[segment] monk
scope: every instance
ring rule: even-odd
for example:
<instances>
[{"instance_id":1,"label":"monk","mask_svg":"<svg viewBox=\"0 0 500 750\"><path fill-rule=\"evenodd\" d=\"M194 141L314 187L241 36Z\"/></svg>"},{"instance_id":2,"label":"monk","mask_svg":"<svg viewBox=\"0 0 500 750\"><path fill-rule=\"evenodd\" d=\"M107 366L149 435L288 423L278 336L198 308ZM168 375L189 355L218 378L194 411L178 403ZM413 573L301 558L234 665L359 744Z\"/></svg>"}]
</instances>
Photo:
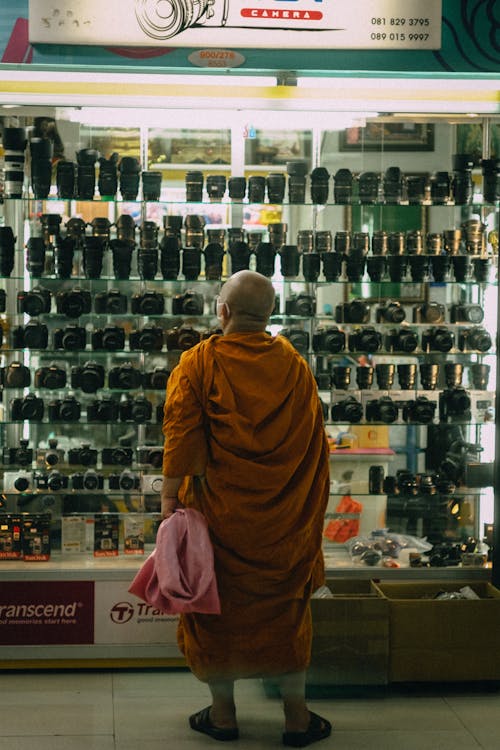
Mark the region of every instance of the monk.
<instances>
[{"instance_id":1,"label":"monk","mask_svg":"<svg viewBox=\"0 0 500 750\"><path fill-rule=\"evenodd\" d=\"M305 699L305 672L310 659L312 633L310 596L323 582L322 532L329 491L329 458L321 405L311 369L284 336L271 337L265 330L275 303L275 291L268 278L247 269L231 276L223 286L217 302L217 314L224 335L214 335L182 354L168 381L163 424L164 439L162 517L167 517L181 506L193 507L205 515L214 549L215 569L221 603L221 615L191 614L181 616L178 635L180 647L193 674L208 684L212 698L211 706L190 717L190 727L222 741L238 738L233 682L238 678L273 677L280 686L285 716L284 745L302 747L330 735L331 723L308 710Z\"/></svg>"}]
</instances>

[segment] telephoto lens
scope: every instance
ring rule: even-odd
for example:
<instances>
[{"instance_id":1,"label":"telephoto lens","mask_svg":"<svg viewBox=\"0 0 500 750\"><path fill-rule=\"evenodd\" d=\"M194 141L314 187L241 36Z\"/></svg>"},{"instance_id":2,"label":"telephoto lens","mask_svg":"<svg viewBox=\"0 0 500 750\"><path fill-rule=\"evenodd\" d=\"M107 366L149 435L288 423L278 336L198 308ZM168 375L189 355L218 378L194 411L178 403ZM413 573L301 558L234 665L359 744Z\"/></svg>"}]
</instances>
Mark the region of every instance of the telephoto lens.
<instances>
[{"instance_id":1,"label":"telephoto lens","mask_svg":"<svg viewBox=\"0 0 500 750\"><path fill-rule=\"evenodd\" d=\"M109 158L99 157L98 161L99 165L98 187L98 191L101 197L108 198L115 197L118 189L118 167L119 153L113 152Z\"/></svg>"},{"instance_id":2,"label":"telephoto lens","mask_svg":"<svg viewBox=\"0 0 500 750\"><path fill-rule=\"evenodd\" d=\"M452 186L453 197L456 205L466 205L471 203L473 199L473 194L474 188L472 176L472 171L474 164L474 160L472 156L468 154L454 154L452 158L453 173Z\"/></svg>"},{"instance_id":3,"label":"telephoto lens","mask_svg":"<svg viewBox=\"0 0 500 750\"><path fill-rule=\"evenodd\" d=\"M380 181L380 177L378 173L370 171L367 171L360 174L358 178L358 183L359 199L362 204L375 204L378 200Z\"/></svg>"},{"instance_id":4,"label":"telephoto lens","mask_svg":"<svg viewBox=\"0 0 500 750\"><path fill-rule=\"evenodd\" d=\"M395 373L395 365L391 364L380 363L376 365L375 372L378 388L382 390L387 390L391 389L394 383Z\"/></svg>"},{"instance_id":5,"label":"telephoto lens","mask_svg":"<svg viewBox=\"0 0 500 750\"><path fill-rule=\"evenodd\" d=\"M283 245L279 251L280 259L280 265L281 273L284 278L295 278L298 276L300 268L300 254L297 245Z\"/></svg>"},{"instance_id":6,"label":"telephoto lens","mask_svg":"<svg viewBox=\"0 0 500 750\"><path fill-rule=\"evenodd\" d=\"M463 365L459 363L445 363L444 369L445 377L445 381L446 387L453 388L458 387L462 385L463 377Z\"/></svg>"},{"instance_id":7,"label":"telephoto lens","mask_svg":"<svg viewBox=\"0 0 500 750\"><path fill-rule=\"evenodd\" d=\"M185 279L188 280L193 281L198 279L201 272L201 257L202 251L197 247L193 247L187 246L182 249L182 273Z\"/></svg>"},{"instance_id":8,"label":"telephoto lens","mask_svg":"<svg viewBox=\"0 0 500 750\"><path fill-rule=\"evenodd\" d=\"M186 202L202 202L203 196L204 177L203 172L196 170L186 172L185 176L186 198Z\"/></svg>"},{"instance_id":9,"label":"telephoto lens","mask_svg":"<svg viewBox=\"0 0 500 750\"><path fill-rule=\"evenodd\" d=\"M256 265L256 271L261 274L269 278L273 276L275 269L276 247L270 242L260 242L257 246L255 251Z\"/></svg>"},{"instance_id":10,"label":"telephoto lens","mask_svg":"<svg viewBox=\"0 0 500 750\"><path fill-rule=\"evenodd\" d=\"M247 183L245 177L239 177L235 176L229 178L228 183L228 190L229 198L233 201L243 201L246 195Z\"/></svg>"},{"instance_id":11,"label":"telephoto lens","mask_svg":"<svg viewBox=\"0 0 500 750\"><path fill-rule=\"evenodd\" d=\"M334 174L334 201L336 204L345 205L352 203L353 185L353 176L350 170L346 168L341 168Z\"/></svg>"},{"instance_id":12,"label":"telephoto lens","mask_svg":"<svg viewBox=\"0 0 500 750\"><path fill-rule=\"evenodd\" d=\"M399 385L402 390L413 390L415 386L417 368L417 364L398 364L397 369Z\"/></svg>"},{"instance_id":13,"label":"telephoto lens","mask_svg":"<svg viewBox=\"0 0 500 750\"><path fill-rule=\"evenodd\" d=\"M59 234L56 239L55 254L55 268L57 276L62 279L69 279L71 276L73 268L73 262L76 242L74 238L70 236L63 237Z\"/></svg>"},{"instance_id":14,"label":"telephoto lens","mask_svg":"<svg viewBox=\"0 0 500 750\"><path fill-rule=\"evenodd\" d=\"M273 246L276 251L279 251L280 249L286 242L287 225L286 223L276 222L277 223L272 223L267 226L269 237L269 241Z\"/></svg>"},{"instance_id":15,"label":"telephoto lens","mask_svg":"<svg viewBox=\"0 0 500 750\"><path fill-rule=\"evenodd\" d=\"M318 280L321 269L321 255L318 253L304 253L302 256L302 271L305 281L310 282L315 282Z\"/></svg>"},{"instance_id":16,"label":"telephoto lens","mask_svg":"<svg viewBox=\"0 0 500 750\"><path fill-rule=\"evenodd\" d=\"M3 131L2 141L4 152L4 196L7 198L21 198L23 193L25 154L27 142L26 131L24 127L5 127Z\"/></svg>"},{"instance_id":17,"label":"telephoto lens","mask_svg":"<svg viewBox=\"0 0 500 750\"><path fill-rule=\"evenodd\" d=\"M0 276L5 277L10 277L14 267L15 247L16 239L10 226L0 226Z\"/></svg>"},{"instance_id":18,"label":"telephoto lens","mask_svg":"<svg viewBox=\"0 0 500 750\"><path fill-rule=\"evenodd\" d=\"M30 143L31 167L31 185L35 199L44 199L48 197L51 185L53 147L53 143L49 139L43 138L31 138Z\"/></svg>"},{"instance_id":19,"label":"telephoto lens","mask_svg":"<svg viewBox=\"0 0 500 750\"><path fill-rule=\"evenodd\" d=\"M440 368L439 364L431 363L422 363L419 367L421 389L426 390L436 390Z\"/></svg>"},{"instance_id":20,"label":"telephoto lens","mask_svg":"<svg viewBox=\"0 0 500 750\"><path fill-rule=\"evenodd\" d=\"M87 236L84 238L83 257L83 266L84 274L87 279L99 279L101 276L103 263L104 245L103 239L101 237Z\"/></svg>"},{"instance_id":21,"label":"telephoto lens","mask_svg":"<svg viewBox=\"0 0 500 750\"><path fill-rule=\"evenodd\" d=\"M205 235L204 230L205 224L205 220L203 216L195 214L190 214L185 217L184 223L185 229L185 236L186 246L198 248L201 252L205 243Z\"/></svg>"},{"instance_id":22,"label":"telephoto lens","mask_svg":"<svg viewBox=\"0 0 500 750\"><path fill-rule=\"evenodd\" d=\"M308 167L307 162L302 160L294 160L286 162L286 168L288 176L288 199L290 204L304 204L306 201L306 178Z\"/></svg>"},{"instance_id":23,"label":"telephoto lens","mask_svg":"<svg viewBox=\"0 0 500 750\"><path fill-rule=\"evenodd\" d=\"M483 198L486 203L494 203L500 200L500 158L494 158L492 159L482 159L481 164L483 180Z\"/></svg>"},{"instance_id":24,"label":"telephoto lens","mask_svg":"<svg viewBox=\"0 0 500 750\"><path fill-rule=\"evenodd\" d=\"M130 278L132 263L132 257L135 246L135 243L128 240L120 239L112 239L109 244L112 253L112 257L114 277L117 280L125 280Z\"/></svg>"},{"instance_id":25,"label":"telephoto lens","mask_svg":"<svg viewBox=\"0 0 500 750\"><path fill-rule=\"evenodd\" d=\"M135 157L122 157L119 166L119 188L122 199L126 201L136 201L139 191L141 166L139 160Z\"/></svg>"},{"instance_id":26,"label":"telephoto lens","mask_svg":"<svg viewBox=\"0 0 500 750\"><path fill-rule=\"evenodd\" d=\"M327 282L334 282L339 280L342 272L342 267L343 257L341 254L334 252L324 252L320 254L324 277Z\"/></svg>"},{"instance_id":27,"label":"telephoto lens","mask_svg":"<svg viewBox=\"0 0 500 750\"><path fill-rule=\"evenodd\" d=\"M392 166L387 168L384 174L383 181L383 191L385 203L390 204L399 204L406 199L406 179L400 168L396 166Z\"/></svg>"},{"instance_id":28,"label":"telephoto lens","mask_svg":"<svg viewBox=\"0 0 500 750\"><path fill-rule=\"evenodd\" d=\"M77 167L75 163L71 161L62 159L57 162L56 169L56 181L57 195L60 199L69 200L75 198L76 192L76 183Z\"/></svg>"},{"instance_id":29,"label":"telephoto lens","mask_svg":"<svg viewBox=\"0 0 500 750\"><path fill-rule=\"evenodd\" d=\"M220 280L222 275L222 271L224 255L225 254L223 245L217 242L209 242L204 249L205 267L205 276L207 280Z\"/></svg>"},{"instance_id":30,"label":"telephoto lens","mask_svg":"<svg viewBox=\"0 0 500 750\"><path fill-rule=\"evenodd\" d=\"M141 175L142 183L142 193L144 201L159 201L161 196L162 172L160 171L151 170L149 171L142 171Z\"/></svg>"},{"instance_id":31,"label":"telephoto lens","mask_svg":"<svg viewBox=\"0 0 500 750\"><path fill-rule=\"evenodd\" d=\"M231 260L231 273L234 274L241 270L249 269L250 259L252 253L248 244L242 240L229 240L229 253Z\"/></svg>"},{"instance_id":32,"label":"telephoto lens","mask_svg":"<svg viewBox=\"0 0 500 750\"><path fill-rule=\"evenodd\" d=\"M310 177L310 192L311 202L318 205L320 204L324 205L328 202L329 192L329 186L330 174L325 167L319 166L312 170Z\"/></svg>"},{"instance_id":33,"label":"telephoto lens","mask_svg":"<svg viewBox=\"0 0 500 750\"><path fill-rule=\"evenodd\" d=\"M220 201L224 198L227 186L227 181L225 175L208 175L206 181L206 189L209 200L213 202Z\"/></svg>"},{"instance_id":34,"label":"telephoto lens","mask_svg":"<svg viewBox=\"0 0 500 750\"><path fill-rule=\"evenodd\" d=\"M469 370L471 385L474 389L481 390L488 390L488 385L490 373L490 365L475 363L470 365L469 366Z\"/></svg>"},{"instance_id":35,"label":"telephoto lens","mask_svg":"<svg viewBox=\"0 0 500 750\"><path fill-rule=\"evenodd\" d=\"M264 203L266 195L266 178L262 176L256 175L251 175L248 180L248 199L250 203Z\"/></svg>"},{"instance_id":36,"label":"telephoto lens","mask_svg":"<svg viewBox=\"0 0 500 750\"><path fill-rule=\"evenodd\" d=\"M28 239L26 246L27 253L26 258L26 267L31 277L36 278L41 277L44 271L46 254L46 246L43 237L32 237Z\"/></svg>"},{"instance_id":37,"label":"telephoto lens","mask_svg":"<svg viewBox=\"0 0 500 750\"><path fill-rule=\"evenodd\" d=\"M356 381L358 386L361 390L370 389L373 383L374 368L370 366L357 366L356 369Z\"/></svg>"},{"instance_id":38,"label":"telephoto lens","mask_svg":"<svg viewBox=\"0 0 500 750\"><path fill-rule=\"evenodd\" d=\"M339 390L347 390L351 381L351 366L346 366L334 365L331 369L332 382L335 388Z\"/></svg>"},{"instance_id":39,"label":"telephoto lens","mask_svg":"<svg viewBox=\"0 0 500 750\"><path fill-rule=\"evenodd\" d=\"M77 197L81 200L93 200L95 191L96 175L96 163L99 157L99 153L93 149L81 149L76 153L77 163Z\"/></svg>"},{"instance_id":40,"label":"telephoto lens","mask_svg":"<svg viewBox=\"0 0 500 750\"><path fill-rule=\"evenodd\" d=\"M279 204L283 203L286 186L286 177L284 173L277 172L268 174L266 178L266 183L268 199L270 203Z\"/></svg>"}]
</instances>

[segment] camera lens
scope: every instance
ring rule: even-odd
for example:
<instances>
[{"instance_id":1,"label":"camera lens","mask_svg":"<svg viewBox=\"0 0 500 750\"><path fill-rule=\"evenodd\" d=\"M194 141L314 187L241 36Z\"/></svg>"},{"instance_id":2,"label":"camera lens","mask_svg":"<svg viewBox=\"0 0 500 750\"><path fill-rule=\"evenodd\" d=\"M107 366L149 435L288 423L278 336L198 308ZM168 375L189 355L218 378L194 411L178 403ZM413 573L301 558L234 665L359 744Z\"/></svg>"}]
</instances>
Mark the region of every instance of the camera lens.
<instances>
[{"instance_id":1,"label":"camera lens","mask_svg":"<svg viewBox=\"0 0 500 750\"><path fill-rule=\"evenodd\" d=\"M358 387L363 390L365 389L369 389L372 387L373 381L374 368L370 366L357 366L356 369L356 380Z\"/></svg>"},{"instance_id":2,"label":"camera lens","mask_svg":"<svg viewBox=\"0 0 500 750\"><path fill-rule=\"evenodd\" d=\"M329 193L329 183L330 175L328 171L325 167L317 167L311 171L311 182L310 186L311 200L312 204L327 204Z\"/></svg>"},{"instance_id":3,"label":"camera lens","mask_svg":"<svg viewBox=\"0 0 500 750\"><path fill-rule=\"evenodd\" d=\"M321 268L321 256L317 253L304 253L302 256L302 268L304 279L308 282L316 282L319 276Z\"/></svg>"},{"instance_id":4,"label":"camera lens","mask_svg":"<svg viewBox=\"0 0 500 750\"><path fill-rule=\"evenodd\" d=\"M332 235L330 230L322 230L316 232L314 236L314 247L316 251L320 253L331 252L333 248L333 244Z\"/></svg>"},{"instance_id":5,"label":"camera lens","mask_svg":"<svg viewBox=\"0 0 500 750\"><path fill-rule=\"evenodd\" d=\"M211 242L206 245L204 252L205 262L205 276L207 280L220 280L222 273L222 267L224 255L224 250L222 245L216 242Z\"/></svg>"},{"instance_id":6,"label":"camera lens","mask_svg":"<svg viewBox=\"0 0 500 750\"><path fill-rule=\"evenodd\" d=\"M245 177L230 177L228 181L228 188L229 198L234 201L240 201L244 200L246 192L246 187L247 185Z\"/></svg>"},{"instance_id":7,"label":"camera lens","mask_svg":"<svg viewBox=\"0 0 500 750\"><path fill-rule=\"evenodd\" d=\"M300 254L296 245L282 245L280 252L280 263L281 273L284 278L295 278L299 274L300 264Z\"/></svg>"},{"instance_id":8,"label":"camera lens","mask_svg":"<svg viewBox=\"0 0 500 750\"><path fill-rule=\"evenodd\" d=\"M401 390L413 390L415 386L416 375L417 371L417 364L398 364L397 367L398 379Z\"/></svg>"},{"instance_id":9,"label":"camera lens","mask_svg":"<svg viewBox=\"0 0 500 750\"><path fill-rule=\"evenodd\" d=\"M272 203L281 204L284 199L286 184L286 178L284 173L271 173L266 178L267 193L269 202Z\"/></svg>"},{"instance_id":10,"label":"camera lens","mask_svg":"<svg viewBox=\"0 0 500 750\"><path fill-rule=\"evenodd\" d=\"M294 204L305 204L306 188L306 176L308 167L307 162L300 160L286 162L286 166L288 177L288 195L289 203Z\"/></svg>"},{"instance_id":11,"label":"camera lens","mask_svg":"<svg viewBox=\"0 0 500 750\"><path fill-rule=\"evenodd\" d=\"M282 246L286 241L287 223L276 222L268 225L269 240L277 252Z\"/></svg>"},{"instance_id":12,"label":"camera lens","mask_svg":"<svg viewBox=\"0 0 500 750\"><path fill-rule=\"evenodd\" d=\"M231 273L233 274L241 270L249 269L249 267L251 252L248 244L241 240L229 242L229 252L231 259Z\"/></svg>"},{"instance_id":13,"label":"camera lens","mask_svg":"<svg viewBox=\"0 0 500 750\"><path fill-rule=\"evenodd\" d=\"M388 254L394 256L400 255L404 255L406 250L406 236L405 232L396 231L388 233L387 240Z\"/></svg>"},{"instance_id":14,"label":"camera lens","mask_svg":"<svg viewBox=\"0 0 500 750\"><path fill-rule=\"evenodd\" d=\"M93 149L81 149L76 153L77 161L77 195L82 200L92 200L95 192L96 174L95 166L99 156L98 152Z\"/></svg>"},{"instance_id":15,"label":"camera lens","mask_svg":"<svg viewBox=\"0 0 500 750\"><path fill-rule=\"evenodd\" d=\"M32 277L38 277L42 276L45 264L46 248L43 238L39 237L32 237L28 239L26 247L27 251L26 262L26 268Z\"/></svg>"},{"instance_id":16,"label":"camera lens","mask_svg":"<svg viewBox=\"0 0 500 750\"><path fill-rule=\"evenodd\" d=\"M124 201L136 201L139 191L141 166L139 160L135 157L122 157L119 166L119 185L121 196Z\"/></svg>"},{"instance_id":17,"label":"camera lens","mask_svg":"<svg viewBox=\"0 0 500 750\"><path fill-rule=\"evenodd\" d=\"M456 205L465 205L471 203L473 198L473 189L472 170L474 165L474 161L472 156L468 154L454 154L452 158L453 172L452 188L454 200Z\"/></svg>"},{"instance_id":18,"label":"camera lens","mask_svg":"<svg viewBox=\"0 0 500 750\"><path fill-rule=\"evenodd\" d=\"M327 282L334 282L339 279L342 271L342 255L335 252L324 252L321 254L321 258L323 269L323 273Z\"/></svg>"},{"instance_id":19,"label":"camera lens","mask_svg":"<svg viewBox=\"0 0 500 750\"><path fill-rule=\"evenodd\" d=\"M3 133L2 140L4 151L4 196L7 198L22 198L24 177L25 151L27 141L25 128L21 127L5 127Z\"/></svg>"},{"instance_id":20,"label":"camera lens","mask_svg":"<svg viewBox=\"0 0 500 750\"><path fill-rule=\"evenodd\" d=\"M354 283L360 282L362 280L364 273L366 264L366 260L363 258L357 258L349 256L346 258L346 262L345 269L347 278L349 282Z\"/></svg>"},{"instance_id":21,"label":"camera lens","mask_svg":"<svg viewBox=\"0 0 500 750\"><path fill-rule=\"evenodd\" d=\"M361 204L367 205L376 203L378 199L379 186L380 182L380 177L377 173L370 171L360 173L358 180L359 197Z\"/></svg>"},{"instance_id":22,"label":"camera lens","mask_svg":"<svg viewBox=\"0 0 500 750\"><path fill-rule=\"evenodd\" d=\"M483 179L483 197L485 202L490 203L494 203L500 200L500 158L493 159L483 159L481 163Z\"/></svg>"},{"instance_id":23,"label":"camera lens","mask_svg":"<svg viewBox=\"0 0 500 750\"><path fill-rule=\"evenodd\" d=\"M98 158L99 165L98 190L101 197L106 197L110 198L116 196L118 185L118 178L117 163L119 158L117 153L113 153L109 159L102 157Z\"/></svg>"},{"instance_id":24,"label":"camera lens","mask_svg":"<svg viewBox=\"0 0 500 750\"><path fill-rule=\"evenodd\" d=\"M186 172L185 176L186 196L186 202L202 202L203 194L204 174L200 171L194 170Z\"/></svg>"},{"instance_id":25,"label":"camera lens","mask_svg":"<svg viewBox=\"0 0 500 750\"><path fill-rule=\"evenodd\" d=\"M56 167L56 180L57 194L60 199L73 199L75 195L76 176L77 170L75 162L64 160L58 160Z\"/></svg>"},{"instance_id":26,"label":"camera lens","mask_svg":"<svg viewBox=\"0 0 500 750\"><path fill-rule=\"evenodd\" d=\"M373 255L377 256L386 255L388 252L388 233L382 230L378 230L373 233L371 247Z\"/></svg>"},{"instance_id":27,"label":"camera lens","mask_svg":"<svg viewBox=\"0 0 500 750\"><path fill-rule=\"evenodd\" d=\"M269 242L260 242L255 251L256 261L256 271L261 274L269 278L273 276L275 268L275 264L276 250L274 245Z\"/></svg>"},{"instance_id":28,"label":"camera lens","mask_svg":"<svg viewBox=\"0 0 500 750\"><path fill-rule=\"evenodd\" d=\"M463 365L458 363L445 363L444 369L445 375L445 383L448 388L452 388L457 387L462 385L463 375Z\"/></svg>"},{"instance_id":29,"label":"camera lens","mask_svg":"<svg viewBox=\"0 0 500 750\"><path fill-rule=\"evenodd\" d=\"M407 264L407 258L397 255L392 255L387 258L387 266L390 280L393 282L401 282L406 274Z\"/></svg>"},{"instance_id":30,"label":"camera lens","mask_svg":"<svg viewBox=\"0 0 500 750\"><path fill-rule=\"evenodd\" d=\"M385 202L389 204L399 204L404 199L406 190L406 179L399 167L393 166L386 169L383 180L383 189Z\"/></svg>"},{"instance_id":31,"label":"camera lens","mask_svg":"<svg viewBox=\"0 0 500 750\"><path fill-rule=\"evenodd\" d=\"M135 244L136 228L136 224L133 217L128 214L121 214L116 222L116 238L120 241Z\"/></svg>"},{"instance_id":32,"label":"camera lens","mask_svg":"<svg viewBox=\"0 0 500 750\"><path fill-rule=\"evenodd\" d=\"M206 181L206 188L208 197L210 201L221 201L226 193L227 181L225 175L208 175Z\"/></svg>"},{"instance_id":33,"label":"camera lens","mask_svg":"<svg viewBox=\"0 0 500 750\"><path fill-rule=\"evenodd\" d=\"M425 256L419 255L409 257L410 276L413 282L420 283L424 282L425 279L429 272L429 267L430 269L428 258Z\"/></svg>"},{"instance_id":34,"label":"camera lens","mask_svg":"<svg viewBox=\"0 0 500 750\"><path fill-rule=\"evenodd\" d=\"M347 390L349 386L351 378L351 367L347 366L334 365L331 370L332 381L335 388L341 390Z\"/></svg>"},{"instance_id":35,"label":"camera lens","mask_svg":"<svg viewBox=\"0 0 500 750\"><path fill-rule=\"evenodd\" d=\"M367 258L366 264L367 272L369 277L372 282L381 282L385 276L387 267L387 262L385 257L381 256L372 257L372 256Z\"/></svg>"},{"instance_id":36,"label":"camera lens","mask_svg":"<svg viewBox=\"0 0 500 750\"><path fill-rule=\"evenodd\" d=\"M377 364L375 371L377 382L378 387L382 390L388 390L392 387L394 383L395 373L395 365L391 364L383 364Z\"/></svg>"},{"instance_id":37,"label":"camera lens","mask_svg":"<svg viewBox=\"0 0 500 750\"><path fill-rule=\"evenodd\" d=\"M314 234L313 230L299 230L297 234L297 242L298 248L300 253L309 253L314 251Z\"/></svg>"},{"instance_id":38,"label":"camera lens","mask_svg":"<svg viewBox=\"0 0 500 750\"><path fill-rule=\"evenodd\" d=\"M334 238L334 248L335 252L345 255L349 255L352 242L352 237L350 232L344 231L336 231Z\"/></svg>"},{"instance_id":39,"label":"camera lens","mask_svg":"<svg viewBox=\"0 0 500 750\"><path fill-rule=\"evenodd\" d=\"M439 171L431 176L430 185L431 199L433 204L440 205L444 205L451 202L451 181L449 173L445 171Z\"/></svg>"},{"instance_id":40,"label":"camera lens","mask_svg":"<svg viewBox=\"0 0 500 750\"><path fill-rule=\"evenodd\" d=\"M487 390L490 372L490 365L474 363L469 366L470 375L472 383L472 387L479 390Z\"/></svg>"},{"instance_id":41,"label":"camera lens","mask_svg":"<svg viewBox=\"0 0 500 750\"><path fill-rule=\"evenodd\" d=\"M440 368L438 364L426 363L422 363L419 368L420 372L420 380L422 389L427 390L435 390L437 386L438 377Z\"/></svg>"},{"instance_id":42,"label":"camera lens","mask_svg":"<svg viewBox=\"0 0 500 750\"><path fill-rule=\"evenodd\" d=\"M162 173L159 171L152 170L150 171L142 171L142 187L143 199L146 201L159 201L161 194Z\"/></svg>"},{"instance_id":43,"label":"camera lens","mask_svg":"<svg viewBox=\"0 0 500 750\"><path fill-rule=\"evenodd\" d=\"M421 255L423 252L423 236L421 232L417 230L406 233L406 253L409 255Z\"/></svg>"},{"instance_id":44,"label":"camera lens","mask_svg":"<svg viewBox=\"0 0 500 750\"><path fill-rule=\"evenodd\" d=\"M84 237L83 260L83 268L86 279L99 279L102 272L104 245L103 246L103 240L99 237Z\"/></svg>"},{"instance_id":45,"label":"camera lens","mask_svg":"<svg viewBox=\"0 0 500 750\"><path fill-rule=\"evenodd\" d=\"M454 256L451 258L453 273L454 277L457 282L465 282L472 274L473 266L470 258L466 256Z\"/></svg>"},{"instance_id":46,"label":"camera lens","mask_svg":"<svg viewBox=\"0 0 500 750\"><path fill-rule=\"evenodd\" d=\"M368 233L364 232L354 232L352 236L352 243L348 255L354 258L361 259L367 256L370 248L370 238Z\"/></svg>"},{"instance_id":47,"label":"camera lens","mask_svg":"<svg viewBox=\"0 0 500 750\"><path fill-rule=\"evenodd\" d=\"M411 175L407 177L407 190L408 200L411 205L417 205L421 204L426 200L428 192L430 188L427 175L424 174L420 175Z\"/></svg>"},{"instance_id":48,"label":"camera lens","mask_svg":"<svg viewBox=\"0 0 500 750\"><path fill-rule=\"evenodd\" d=\"M182 272L186 280L197 280L201 272L201 251L195 247L184 247L182 251Z\"/></svg>"},{"instance_id":49,"label":"camera lens","mask_svg":"<svg viewBox=\"0 0 500 750\"><path fill-rule=\"evenodd\" d=\"M266 191L266 178L258 175L251 175L248 180L248 199L250 203L264 203L265 199Z\"/></svg>"},{"instance_id":50,"label":"camera lens","mask_svg":"<svg viewBox=\"0 0 500 750\"><path fill-rule=\"evenodd\" d=\"M442 233L433 232L429 232L426 237L426 253L429 255L440 255L443 250L444 243L444 239Z\"/></svg>"},{"instance_id":51,"label":"camera lens","mask_svg":"<svg viewBox=\"0 0 500 750\"><path fill-rule=\"evenodd\" d=\"M334 200L336 204L346 205L352 203L353 181L353 176L350 170L346 168L341 168L334 174Z\"/></svg>"},{"instance_id":52,"label":"camera lens","mask_svg":"<svg viewBox=\"0 0 500 750\"><path fill-rule=\"evenodd\" d=\"M132 256L134 245L128 241L116 239L110 242L110 248L112 253L113 269L115 279L120 280L125 280L130 278L132 260Z\"/></svg>"},{"instance_id":53,"label":"camera lens","mask_svg":"<svg viewBox=\"0 0 500 750\"><path fill-rule=\"evenodd\" d=\"M447 254L452 255L457 255L461 252L462 246L462 229L448 229L443 232L444 247Z\"/></svg>"},{"instance_id":54,"label":"camera lens","mask_svg":"<svg viewBox=\"0 0 500 750\"><path fill-rule=\"evenodd\" d=\"M448 256L442 255L432 256L430 267L434 281L440 283L446 281L451 267L451 260Z\"/></svg>"}]
</instances>

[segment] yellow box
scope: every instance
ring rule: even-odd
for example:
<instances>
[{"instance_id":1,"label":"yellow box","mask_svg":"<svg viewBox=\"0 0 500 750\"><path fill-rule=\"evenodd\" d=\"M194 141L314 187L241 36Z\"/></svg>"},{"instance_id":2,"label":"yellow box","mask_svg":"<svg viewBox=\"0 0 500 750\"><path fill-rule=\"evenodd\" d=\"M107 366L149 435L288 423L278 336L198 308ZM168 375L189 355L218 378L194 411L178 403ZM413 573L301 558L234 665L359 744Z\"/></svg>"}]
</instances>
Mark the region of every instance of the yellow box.
<instances>
[{"instance_id":1,"label":"yellow box","mask_svg":"<svg viewBox=\"0 0 500 750\"><path fill-rule=\"evenodd\" d=\"M376 448L389 448L389 427L385 425L372 424L374 425L351 425L348 431L357 437L357 446L353 446L363 449Z\"/></svg>"}]
</instances>

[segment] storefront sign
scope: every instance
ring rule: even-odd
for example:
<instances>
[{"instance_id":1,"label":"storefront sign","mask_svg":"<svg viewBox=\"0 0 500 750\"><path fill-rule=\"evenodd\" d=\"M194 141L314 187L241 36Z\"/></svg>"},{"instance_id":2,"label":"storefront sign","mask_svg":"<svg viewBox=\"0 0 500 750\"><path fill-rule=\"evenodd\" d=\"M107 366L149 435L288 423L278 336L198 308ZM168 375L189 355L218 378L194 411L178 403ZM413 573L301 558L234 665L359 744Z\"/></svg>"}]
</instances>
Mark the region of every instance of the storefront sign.
<instances>
[{"instance_id":1,"label":"storefront sign","mask_svg":"<svg viewBox=\"0 0 500 750\"><path fill-rule=\"evenodd\" d=\"M441 45L441 0L356 0L106 0L29 0L29 36L32 43L56 44L162 46L167 43L171 46L232 48L363 49L439 49Z\"/></svg>"},{"instance_id":2,"label":"storefront sign","mask_svg":"<svg viewBox=\"0 0 500 750\"><path fill-rule=\"evenodd\" d=\"M0 645L89 644L94 642L94 583L85 581L21 581L17 582L2 582L0 589Z\"/></svg>"}]
</instances>

